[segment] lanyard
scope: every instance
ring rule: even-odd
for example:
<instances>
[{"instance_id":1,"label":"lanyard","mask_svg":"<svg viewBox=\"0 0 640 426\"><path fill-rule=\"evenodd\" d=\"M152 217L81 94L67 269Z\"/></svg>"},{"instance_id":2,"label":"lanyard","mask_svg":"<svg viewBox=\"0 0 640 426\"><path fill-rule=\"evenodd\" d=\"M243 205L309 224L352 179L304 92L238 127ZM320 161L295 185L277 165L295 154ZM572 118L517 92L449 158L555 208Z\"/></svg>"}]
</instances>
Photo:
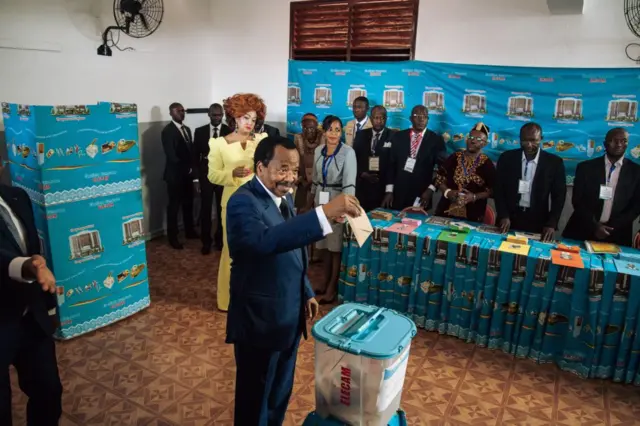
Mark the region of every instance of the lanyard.
<instances>
[{"instance_id":1,"label":"lanyard","mask_svg":"<svg viewBox=\"0 0 640 426\"><path fill-rule=\"evenodd\" d=\"M607 186L609 186L611 179L612 175L616 168L616 163L612 164L609 170L608 176L607 179Z\"/></svg>"},{"instance_id":2,"label":"lanyard","mask_svg":"<svg viewBox=\"0 0 640 426\"><path fill-rule=\"evenodd\" d=\"M467 171L465 158L464 154L462 154L461 159L464 175L466 177L470 176L469 175L469 170L474 170L478 163L480 158L480 155L477 156L473 163L471 168L468 170Z\"/></svg>"},{"instance_id":3,"label":"lanyard","mask_svg":"<svg viewBox=\"0 0 640 426\"><path fill-rule=\"evenodd\" d=\"M323 190L327 185L327 178L329 167L332 161L338 153L343 143L339 143L331 156L327 156L327 147L325 146L322 151L323 159L322 169L323 185Z\"/></svg>"},{"instance_id":4,"label":"lanyard","mask_svg":"<svg viewBox=\"0 0 640 426\"><path fill-rule=\"evenodd\" d=\"M524 173L523 178L523 180L527 181L529 180L527 176L528 168L529 164L534 161L526 161Z\"/></svg>"}]
</instances>

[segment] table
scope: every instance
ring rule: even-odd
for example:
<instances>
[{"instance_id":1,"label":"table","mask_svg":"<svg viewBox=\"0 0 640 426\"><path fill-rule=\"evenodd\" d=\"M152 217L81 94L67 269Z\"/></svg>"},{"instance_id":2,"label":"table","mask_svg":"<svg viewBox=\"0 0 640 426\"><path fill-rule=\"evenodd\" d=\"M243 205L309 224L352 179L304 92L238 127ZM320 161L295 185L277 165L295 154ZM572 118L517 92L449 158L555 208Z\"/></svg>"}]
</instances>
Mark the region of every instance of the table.
<instances>
[{"instance_id":1,"label":"table","mask_svg":"<svg viewBox=\"0 0 640 426\"><path fill-rule=\"evenodd\" d=\"M340 301L366 303L394 309L410 316L420 328L453 336L489 349L499 349L520 358L527 357L539 363L556 363L560 368L574 373L583 378L599 378L640 385L640 337L637 332L640 327L640 277L617 272L612 255L597 255L582 251L584 270L552 264L550 253L555 244L530 241L531 248L527 257L498 251L506 236L470 231L463 243L442 242L436 239L446 227L424 223L409 236L384 230L399 219L395 216L391 221L372 219L374 233L360 249L346 226L339 289ZM625 253L639 253L635 250L623 248Z\"/></svg>"}]
</instances>

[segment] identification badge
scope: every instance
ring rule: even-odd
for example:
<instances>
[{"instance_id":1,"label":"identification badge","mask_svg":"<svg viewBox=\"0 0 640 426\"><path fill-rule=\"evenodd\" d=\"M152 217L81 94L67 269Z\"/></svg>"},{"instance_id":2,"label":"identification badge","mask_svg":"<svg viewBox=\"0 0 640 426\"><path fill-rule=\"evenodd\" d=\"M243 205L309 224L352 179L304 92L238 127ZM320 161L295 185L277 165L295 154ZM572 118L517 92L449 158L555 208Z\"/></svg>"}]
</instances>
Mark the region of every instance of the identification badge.
<instances>
[{"instance_id":1,"label":"identification badge","mask_svg":"<svg viewBox=\"0 0 640 426\"><path fill-rule=\"evenodd\" d=\"M319 203L320 205L324 205L328 203L330 200L330 196L329 192L323 191L321 191L319 195Z\"/></svg>"},{"instance_id":2,"label":"identification badge","mask_svg":"<svg viewBox=\"0 0 640 426\"><path fill-rule=\"evenodd\" d=\"M530 193L531 187L531 182L529 181L523 180L519 180L518 191L519 194L526 194Z\"/></svg>"},{"instance_id":3,"label":"identification badge","mask_svg":"<svg viewBox=\"0 0 640 426\"><path fill-rule=\"evenodd\" d=\"M370 157L369 160L369 171L374 172L379 172L379 162L380 158L378 157Z\"/></svg>"},{"instance_id":4,"label":"identification badge","mask_svg":"<svg viewBox=\"0 0 640 426\"><path fill-rule=\"evenodd\" d=\"M410 157L408 158L407 159L405 165L404 170L410 173L413 173L416 162L416 159Z\"/></svg>"},{"instance_id":5,"label":"identification badge","mask_svg":"<svg viewBox=\"0 0 640 426\"><path fill-rule=\"evenodd\" d=\"M613 198L613 188L609 186L605 185L601 185L600 188L599 198L602 200L609 200Z\"/></svg>"}]
</instances>

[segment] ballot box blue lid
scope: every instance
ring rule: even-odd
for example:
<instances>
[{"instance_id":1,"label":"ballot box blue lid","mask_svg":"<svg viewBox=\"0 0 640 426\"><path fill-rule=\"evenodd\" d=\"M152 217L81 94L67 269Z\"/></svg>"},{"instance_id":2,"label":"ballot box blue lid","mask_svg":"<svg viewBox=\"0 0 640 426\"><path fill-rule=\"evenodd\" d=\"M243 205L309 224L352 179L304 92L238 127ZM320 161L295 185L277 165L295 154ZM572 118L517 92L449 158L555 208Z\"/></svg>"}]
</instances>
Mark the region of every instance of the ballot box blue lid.
<instances>
[{"instance_id":1,"label":"ballot box blue lid","mask_svg":"<svg viewBox=\"0 0 640 426\"><path fill-rule=\"evenodd\" d=\"M312 333L315 339L341 351L374 359L387 359L396 356L406 348L416 333L415 323L409 318L390 309L356 303L348 303L336 307L314 325L312 329Z\"/></svg>"}]
</instances>

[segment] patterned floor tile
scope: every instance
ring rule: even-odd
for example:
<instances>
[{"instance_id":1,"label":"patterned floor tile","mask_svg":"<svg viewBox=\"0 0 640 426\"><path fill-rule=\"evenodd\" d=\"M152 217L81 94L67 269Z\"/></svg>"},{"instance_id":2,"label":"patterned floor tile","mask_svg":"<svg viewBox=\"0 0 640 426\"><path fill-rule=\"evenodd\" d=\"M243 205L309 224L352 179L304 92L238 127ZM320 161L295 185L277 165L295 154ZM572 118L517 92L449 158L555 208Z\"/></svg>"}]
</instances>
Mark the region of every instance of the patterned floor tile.
<instances>
[{"instance_id":1,"label":"patterned floor tile","mask_svg":"<svg viewBox=\"0 0 640 426\"><path fill-rule=\"evenodd\" d=\"M198 244L190 241L183 252L171 251L163 241L153 241L148 246L148 254L152 304L149 309L113 325L75 339L57 343L58 362L64 389L62 426L132 425L139 426L233 426L235 371L233 348L225 343L226 315L216 310L215 284L218 256L201 257ZM517 426L584 425L627 426L640 425L640 392L637 387L592 380L584 380L560 371L553 365L538 365L527 359L516 359L501 352L479 348L455 338L419 331L412 343L401 403L410 426L511 425ZM285 421L286 426L299 426L315 407L314 342L311 338L299 347L293 394ZM14 370L11 374L14 425L25 425L26 398L20 391ZM321 279L321 267L315 264L309 273L312 282ZM330 307L322 307L321 315L325 314Z\"/></svg>"}]
</instances>

